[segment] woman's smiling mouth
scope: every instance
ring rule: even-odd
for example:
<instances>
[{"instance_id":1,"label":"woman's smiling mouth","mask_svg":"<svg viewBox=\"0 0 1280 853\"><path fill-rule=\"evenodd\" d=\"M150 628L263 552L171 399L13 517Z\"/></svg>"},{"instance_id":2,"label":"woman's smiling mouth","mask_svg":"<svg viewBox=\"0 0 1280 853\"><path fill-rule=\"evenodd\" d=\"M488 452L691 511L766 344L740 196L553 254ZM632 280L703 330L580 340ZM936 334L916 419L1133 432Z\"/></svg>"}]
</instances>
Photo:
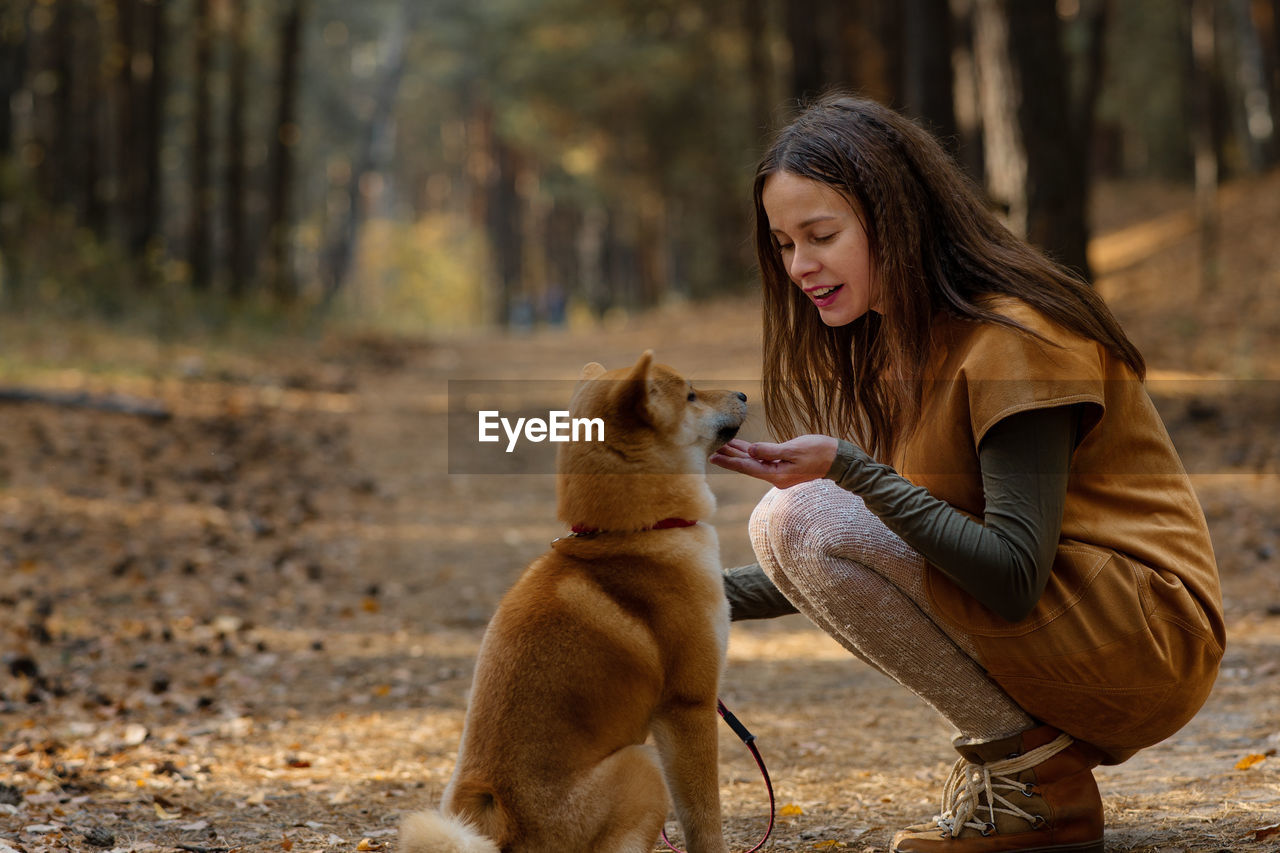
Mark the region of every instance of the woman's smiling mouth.
<instances>
[{"instance_id":1,"label":"woman's smiling mouth","mask_svg":"<svg viewBox=\"0 0 1280 853\"><path fill-rule=\"evenodd\" d=\"M843 284L832 286L815 288L806 290L806 294L809 296L816 306L820 308L829 305L843 288Z\"/></svg>"}]
</instances>

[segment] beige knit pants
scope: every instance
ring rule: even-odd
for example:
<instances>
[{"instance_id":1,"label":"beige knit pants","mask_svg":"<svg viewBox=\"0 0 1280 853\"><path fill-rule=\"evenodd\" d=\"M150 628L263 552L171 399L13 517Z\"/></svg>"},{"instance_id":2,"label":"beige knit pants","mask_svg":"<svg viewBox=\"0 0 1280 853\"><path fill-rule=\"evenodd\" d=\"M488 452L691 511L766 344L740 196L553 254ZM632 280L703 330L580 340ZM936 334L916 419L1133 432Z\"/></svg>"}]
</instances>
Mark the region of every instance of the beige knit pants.
<instances>
[{"instance_id":1,"label":"beige knit pants","mask_svg":"<svg viewBox=\"0 0 1280 853\"><path fill-rule=\"evenodd\" d=\"M986 741L1006 737L1033 727L1036 722L989 678L977 661L973 641L935 619L923 587L925 560L870 512L859 497L824 479L768 492L752 514L749 531L756 556L765 573L797 609L856 656L914 692L954 726L963 741Z\"/></svg>"}]
</instances>

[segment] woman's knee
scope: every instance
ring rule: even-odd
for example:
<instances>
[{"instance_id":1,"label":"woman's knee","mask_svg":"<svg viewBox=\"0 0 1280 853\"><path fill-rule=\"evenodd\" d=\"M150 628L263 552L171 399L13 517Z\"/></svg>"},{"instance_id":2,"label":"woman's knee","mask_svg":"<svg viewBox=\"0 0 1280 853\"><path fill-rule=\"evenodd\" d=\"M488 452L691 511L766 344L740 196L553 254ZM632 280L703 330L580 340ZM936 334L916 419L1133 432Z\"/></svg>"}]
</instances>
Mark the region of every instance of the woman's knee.
<instances>
[{"instance_id":1,"label":"woman's knee","mask_svg":"<svg viewBox=\"0 0 1280 853\"><path fill-rule=\"evenodd\" d=\"M829 550L835 544L832 535L834 516L841 514L837 505L857 498L828 480L815 480L783 489L771 489L753 511L749 525L751 540L758 557L764 562L766 555L785 563L787 556L802 551L808 552Z\"/></svg>"}]
</instances>

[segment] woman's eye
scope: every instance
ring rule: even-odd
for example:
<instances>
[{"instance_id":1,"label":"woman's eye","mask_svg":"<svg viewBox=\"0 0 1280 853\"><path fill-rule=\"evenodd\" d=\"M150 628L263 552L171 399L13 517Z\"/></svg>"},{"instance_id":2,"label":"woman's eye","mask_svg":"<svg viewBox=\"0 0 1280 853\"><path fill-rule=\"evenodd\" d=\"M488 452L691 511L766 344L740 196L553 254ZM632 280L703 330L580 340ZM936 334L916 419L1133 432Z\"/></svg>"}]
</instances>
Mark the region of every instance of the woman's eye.
<instances>
[{"instance_id":1,"label":"woman's eye","mask_svg":"<svg viewBox=\"0 0 1280 853\"><path fill-rule=\"evenodd\" d=\"M821 244L828 243L836 236L835 233L819 236L813 236L813 242Z\"/></svg>"},{"instance_id":2,"label":"woman's eye","mask_svg":"<svg viewBox=\"0 0 1280 853\"><path fill-rule=\"evenodd\" d=\"M776 245L779 252L783 252L788 251L793 248L793 244L789 244L777 243Z\"/></svg>"}]
</instances>

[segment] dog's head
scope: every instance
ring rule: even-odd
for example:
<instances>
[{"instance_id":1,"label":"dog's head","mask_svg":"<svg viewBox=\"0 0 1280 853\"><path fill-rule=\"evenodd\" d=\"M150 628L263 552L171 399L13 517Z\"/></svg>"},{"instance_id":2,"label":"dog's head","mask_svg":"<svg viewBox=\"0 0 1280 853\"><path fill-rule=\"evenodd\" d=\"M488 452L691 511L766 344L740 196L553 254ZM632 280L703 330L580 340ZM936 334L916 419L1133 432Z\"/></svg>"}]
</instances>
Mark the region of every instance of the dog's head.
<instances>
[{"instance_id":1,"label":"dog's head","mask_svg":"<svg viewBox=\"0 0 1280 853\"><path fill-rule=\"evenodd\" d=\"M709 513L714 504L704 480L708 455L736 435L747 414L746 395L735 391L697 389L671 367L654 363L652 352L647 350L632 367L608 371L597 362L585 365L570 405L570 417L577 421L602 423L603 433L599 440L570 442L560 446L559 459L561 516L571 523L587 523L584 504L595 503L611 520L593 526L616 528L621 522L636 530L666 516L696 517Z\"/></svg>"}]
</instances>

